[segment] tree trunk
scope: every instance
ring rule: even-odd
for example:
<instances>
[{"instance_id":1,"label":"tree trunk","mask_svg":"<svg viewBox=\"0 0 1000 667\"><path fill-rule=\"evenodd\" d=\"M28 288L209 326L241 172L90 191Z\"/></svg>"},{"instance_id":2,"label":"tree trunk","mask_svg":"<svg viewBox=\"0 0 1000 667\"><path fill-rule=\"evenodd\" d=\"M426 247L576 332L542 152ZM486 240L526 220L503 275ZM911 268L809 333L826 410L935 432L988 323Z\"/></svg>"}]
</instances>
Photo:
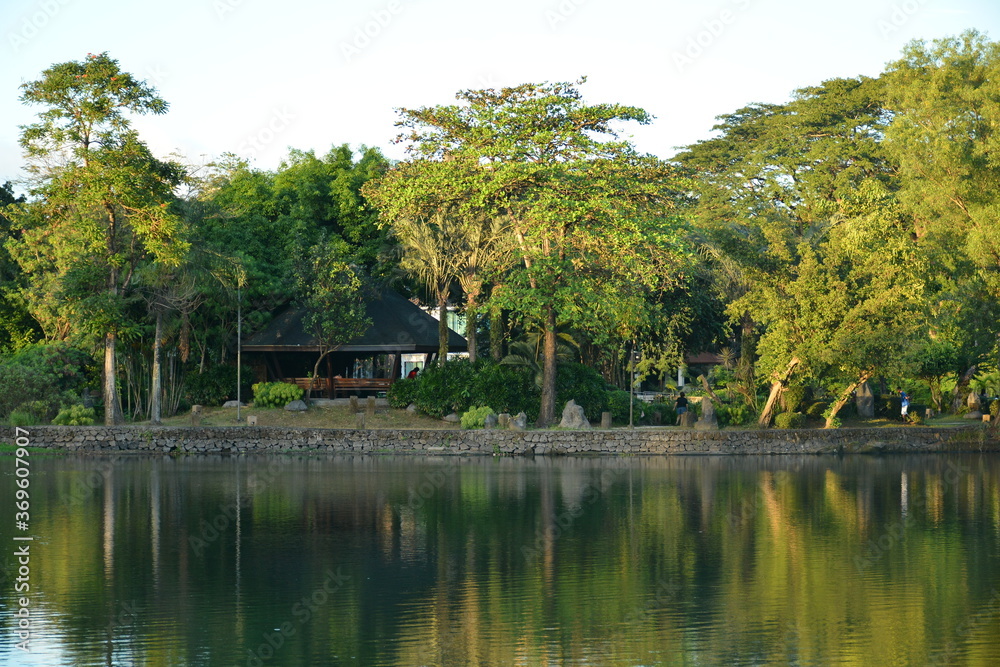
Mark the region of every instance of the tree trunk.
<instances>
[{"instance_id":1,"label":"tree trunk","mask_svg":"<svg viewBox=\"0 0 1000 667\"><path fill-rule=\"evenodd\" d=\"M311 394L314 382L318 375L319 368L322 362L333 350L321 351L320 355L314 365L314 369L307 385L305 400L307 406L311 406Z\"/></svg>"},{"instance_id":2,"label":"tree trunk","mask_svg":"<svg viewBox=\"0 0 1000 667\"><path fill-rule=\"evenodd\" d=\"M503 358L503 315L501 309L495 307L490 309L490 350L492 358L499 363Z\"/></svg>"},{"instance_id":3,"label":"tree trunk","mask_svg":"<svg viewBox=\"0 0 1000 667\"><path fill-rule=\"evenodd\" d=\"M477 313L478 311L474 296L469 295L466 307L466 336L469 358L470 362L475 363L477 359Z\"/></svg>"},{"instance_id":4,"label":"tree trunk","mask_svg":"<svg viewBox=\"0 0 1000 667\"><path fill-rule=\"evenodd\" d=\"M858 380L846 387L836 402L832 405L826 418L824 428L828 429L833 428L833 423L839 411L847 402L855 390L870 379L874 373L870 372L866 372L861 374Z\"/></svg>"},{"instance_id":5,"label":"tree trunk","mask_svg":"<svg viewBox=\"0 0 1000 667\"><path fill-rule=\"evenodd\" d=\"M161 366L163 315L161 310L157 309L156 316L155 331L153 344L152 377L150 403L150 419L153 424L161 424L162 373Z\"/></svg>"},{"instance_id":6,"label":"tree trunk","mask_svg":"<svg viewBox=\"0 0 1000 667\"><path fill-rule=\"evenodd\" d=\"M978 366L974 364L968 369L962 375L957 383L953 394L951 410L952 414L958 414L963 405L966 401L968 396L968 388L971 380L978 370Z\"/></svg>"},{"instance_id":7,"label":"tree trunk","mask_svg":"<svg viewBox=\"0 0 1000 667\"><path fill-rule=\"evenodd\" d=\"M438 350L439 364L443 363L447 360L449 331L447 323L447 292L443 292L438 294L439 324L439 352Z\"/></svg>"},{"instance_id":8,"label":"tree trunk","mask_svg":"<svg viewBox=\"0 0 1000 667\"><path fill-rule=\"evenodd\" d=\"M758 420L758 425L762 428L768 428L772 420L775 406L786 386L795 368L800 362L799 358L793 357L781 376L776 377L772 384L769 396Z\"/></svg>"},{"instance_id":9,"label":"tree trunk","mask_svg":"<svg viewBox=\"0 0 1000 667\"><path fill-rule=\"evenodd\" d=\"M546 308L546 319L544 327L543 350L543 376L540 412L536 425L540 427L550 426L555 420L556 384L556 315L555 310L551 305Z\"/></svg>"},{"instance_id":10,"label":"tree trunk","mask_svg":"<svg viewBox=\"0 0 1000 667\"><path fill-rule=\"evenodd\" d=\"M105 335L104 366L104 383L105 425L109 426L118 425L124 422L119 400L117 385L116 334L108 331Z\"/></svg>"}]
</instances>

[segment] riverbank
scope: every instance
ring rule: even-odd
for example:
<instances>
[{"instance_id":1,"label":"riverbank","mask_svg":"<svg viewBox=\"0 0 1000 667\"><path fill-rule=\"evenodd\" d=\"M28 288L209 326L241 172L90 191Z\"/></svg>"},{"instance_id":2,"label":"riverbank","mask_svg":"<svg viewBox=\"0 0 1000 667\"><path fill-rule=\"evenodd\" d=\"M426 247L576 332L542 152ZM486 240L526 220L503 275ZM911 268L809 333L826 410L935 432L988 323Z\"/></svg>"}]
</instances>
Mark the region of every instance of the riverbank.
<instances>
[{"instance_id":1,"label":"riverbank","mask_svg":"<svg viewBox=\"0 0 1000 667\"><path fill-rule=\"evenodd\" d=\"M384 453L551 455L566 454L653 455L674 454L801 454L911 452L1000 451L1000 442L981 425L946 427L736 430L708 431L668 428L648 428L597 430L524 430L336 429L250 426L228 427L122 426L37 426L29 429L30 446L72 452L198 453L241 452L277 453L291 451Z\"/></svg>"}]
</instances>

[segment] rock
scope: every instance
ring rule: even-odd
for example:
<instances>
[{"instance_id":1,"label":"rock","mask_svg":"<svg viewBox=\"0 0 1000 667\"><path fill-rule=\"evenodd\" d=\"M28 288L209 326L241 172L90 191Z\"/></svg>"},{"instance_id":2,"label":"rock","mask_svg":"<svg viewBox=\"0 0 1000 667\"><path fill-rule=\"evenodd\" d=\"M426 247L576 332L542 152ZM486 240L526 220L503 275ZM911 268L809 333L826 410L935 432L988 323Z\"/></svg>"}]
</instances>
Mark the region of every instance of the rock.
<instances>
[{"instance_id":1,"label":"rock","mask_svg":"<svg viewBox=\"0 0 1000 667\"><path fill-rule=\"evenodd\" d=\"M498 427L501 429L505 429L509 428L511 417L510 413L500 413L498 416Z\"/></svg>"},{"instance_id":2,"label":"rock","mask_svg":"<svg viewBox=\"0 0 1000 667\"><path fill-rule=\"evenodd\" d=\"M497 415L491 413L486 415L484 419L484 429L493 429L497 427L498 423L498 419Z\"/></svg>"},{"instance_id":3,"label":"rock","mask_svg":"<svg viewBox=\"0 0 1000 667\"><path fill-rule=\"evenodd\" d=\"M983 414L978 410L971 410L962 416L966 419L975 420L982 420Z\"/></svg>"},{"instance_id":4,"label":"rock","mask_svg":"<svg viewBox=\"0 0 1000 667\"><path fill-rule=\"evenodd\" d=\"M566 404L564 408L560 425L561 428L575 429L589 429L592 427L586 417L583 407L577 404L571 399Z\"/></svg>"},{"instance_id":5,"label":"rock","mask_svg":"<svg viewBox=\"0 0 1000 667\"><path fill-rule=\"evenodd\" d=\"M609 411L602 412L601 425L601 429L610 429L612 426L612 413Z\"/></svg>"},{"instance_id":6,"label":"rock","mask_svg":"<svg viewBox=\"0 0 1000 667\"><path fill-rule=\"evenodd\" d=\"M456 423L460 422L460 416L454 412L450 414L443 417L442 420L443 421L451 423Z\"/></svg>"},{"instance_id":7,"label":"rock","mask_svg":"<svg viewBox=\"0 0 1000 667\"><path fill-rule=\"evenodd\" d=\"M695 423L695 416L693 412L689 410L680 416L680 421L679 425L683 428L690 428L694 427Z\"/></svg>"},{"instance_id":8,"label":"rock","mask_svg":"<svg viewBox=\"0 0 1000 667\"><path fill-rule=\"evenodd\" d=\"M874 418L874 396L869 383L865 382L858 387L855 398L857 413L860 418L865 418L870 419Z\"/></svg>"},{"instance_id":9,"label":"rock","mask_svg":"<svg viewBox=\"0 0 1000 667\"><path fill-rule=\"evenodd\" d=\"M287 404L284 408L287 411L305 411L309 408L304 401L300 400L296 400Z\"/></svg>"},{"instance_id":10,"label":"rock","mask_svg":"<svg viewBox=\"0 0 1000 667\"><path fill-rule=\"evenodd\" d=\"M701 417L694 425L695 429L704 430L709 430L718 429L718 423L714 406L710 397L706 396L701 398Z\"/></svg>"},{"instance_id":11,"label":"rock","mask_svg":"<svg viewBox=\"0 0 1000 667\"><path fill-rule=\"evenodd\" d=\"M257 416L252 415L247 417L247 425L250 426L257 426L257 422L258 420Z\"/></svg>"},{"instance_id":12,"label":"rock","mask_svg":"<svg viewBox=\"0 0 1000 667\"><path fill-rule=\"evenodd\" d=\"M527 415L523 412L521 412L509 420L509 429L512 430L522 431L527 429Z\"/></svg>"},{"instance_id":13,"label":"rock","mask_svg":"<svg viewBox=\"0 0 1000 667\"><path fill-rule=\"evenodd\" d=\"M412 403L407 406L406 411L411 413L415 413L417 412L417 408L415 404L413 403Z\"/></svg>"},{"instance_id":14,"label":"rock","mask_svg":"<svg viewBox=\"0 0 1000 667\"><path fill-rule=\"evenodd\" d=\"M222 407L225 408L229 408L246 407L246 404L235 400L231 400L225 402Z\"/></svg>"}]
</instances>

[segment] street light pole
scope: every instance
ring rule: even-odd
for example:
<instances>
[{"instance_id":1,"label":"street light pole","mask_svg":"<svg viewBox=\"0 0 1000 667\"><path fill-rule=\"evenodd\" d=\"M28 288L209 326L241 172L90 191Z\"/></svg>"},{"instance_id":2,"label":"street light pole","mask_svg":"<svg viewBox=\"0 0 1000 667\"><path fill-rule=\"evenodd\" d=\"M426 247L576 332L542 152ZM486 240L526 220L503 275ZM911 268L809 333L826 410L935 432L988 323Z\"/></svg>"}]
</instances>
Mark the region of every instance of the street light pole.
<instances>
[{"instance_id":1,"label":"street light pole","mask_svg":"<svg viewBox=\"0 0 1000 667\"><path fill-rule=\"evenodd\" d=\"M237 349L237 415L236 420L238 424L241 420L241 389L242 385L241 376L241 358L242 336L241 297L241 280L238 284L238 308Z\"/></svg>"}]
</instances>

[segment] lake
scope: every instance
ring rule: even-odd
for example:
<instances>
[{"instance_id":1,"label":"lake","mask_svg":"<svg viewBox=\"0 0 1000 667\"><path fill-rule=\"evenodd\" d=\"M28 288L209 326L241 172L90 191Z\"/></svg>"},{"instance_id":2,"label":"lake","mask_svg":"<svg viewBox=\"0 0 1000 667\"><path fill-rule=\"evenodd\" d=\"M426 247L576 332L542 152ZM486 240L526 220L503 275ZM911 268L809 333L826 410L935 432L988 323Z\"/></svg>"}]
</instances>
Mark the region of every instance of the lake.
<instances>
[{"instance_id":1,"label":"lake","mask_svg":"<svg viewBox=\"0 0 1000 667\"><path fill-rule=\"evenodd\" d=\"M330 665L663 665L1000 664L1000 455L565 457L534 458L378 456L46 456L30 455L30 535L15 529L15 458L0 456L0 503L11 514L0 522L0 599L3 609L0 660L3 665L307 666ZM18 593L18 549L30 544L30 593ZM17 648L18 612L23 607L30 615L30 653Z\"/></svg>"}]
</instances>

